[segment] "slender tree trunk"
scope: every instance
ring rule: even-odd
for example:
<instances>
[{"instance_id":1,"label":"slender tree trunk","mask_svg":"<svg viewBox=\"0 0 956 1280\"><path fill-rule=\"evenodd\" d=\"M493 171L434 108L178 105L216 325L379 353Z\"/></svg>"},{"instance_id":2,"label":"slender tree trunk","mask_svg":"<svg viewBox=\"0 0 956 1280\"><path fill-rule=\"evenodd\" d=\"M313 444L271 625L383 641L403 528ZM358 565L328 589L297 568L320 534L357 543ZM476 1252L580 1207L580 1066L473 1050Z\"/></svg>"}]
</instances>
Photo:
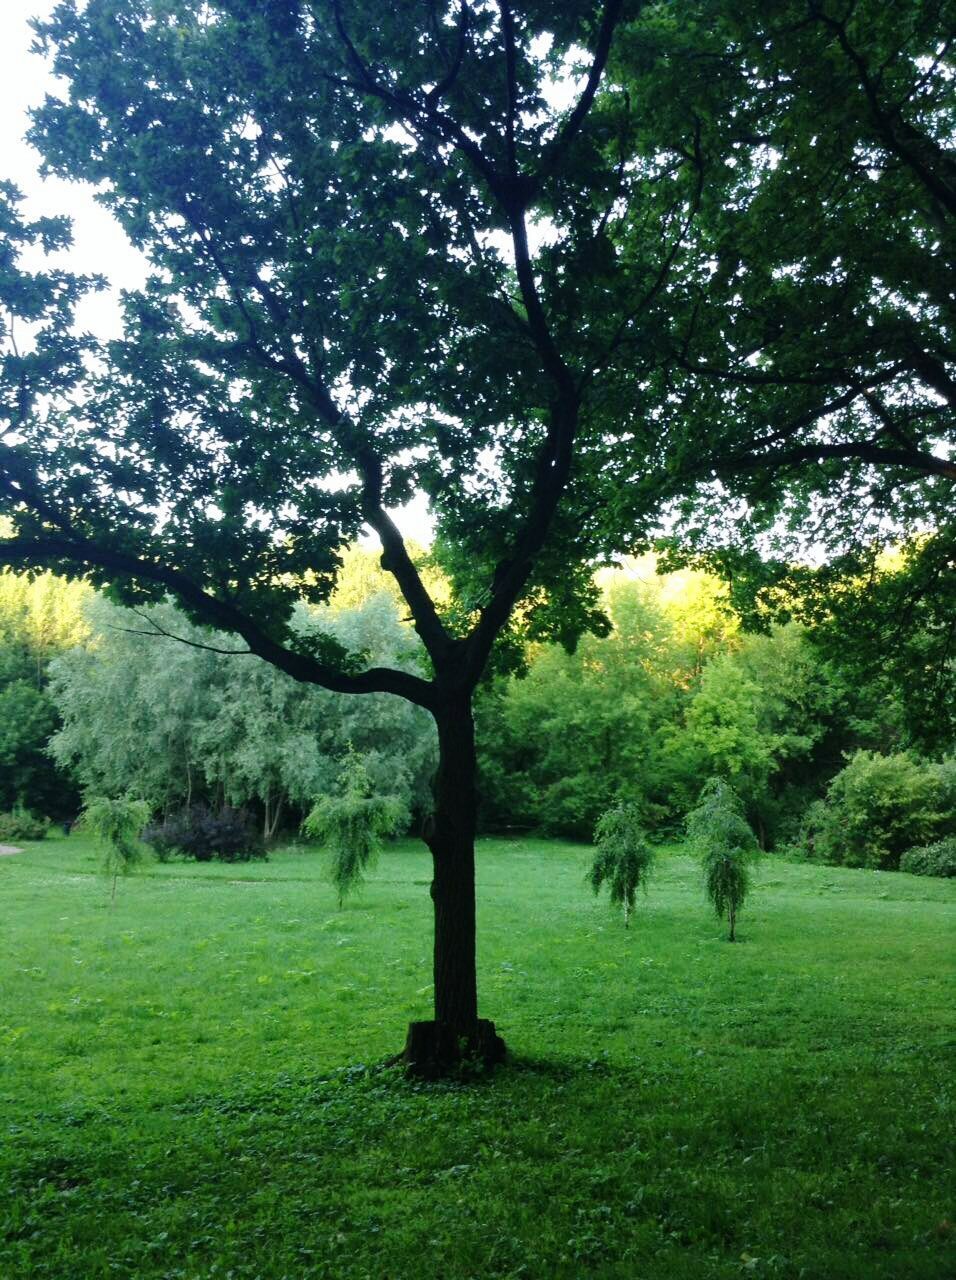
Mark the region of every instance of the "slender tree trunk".
<instances>
[{"instance_id":1,"label":"slender tree trunk","mask_svg":"<svg viewBox=\"0 0 956 1280\"><path fill-rule=\"evenodd\" d=\"M436 714L439 742L439 764L435 785L434 812L423 833L433 858L432 898L434 909L434 1022L411 1023L404 1057L411 1069L427 1075L442 1075L468 1057L478 1058L488 1066L504 1058L504 1044L495 1033L493 1024L478 1018L476 959L475 861L476 796L476 761L474 724L468 695L445 704Z\"/></svg>"},{"instance_id":2,"label":"slender tree trunk","mask_svg":"<svg viewBox=\"0 0 956 1280\"><path fill-rule=\"evenodd\" d=\"M433 857L433 880L431 888L435 918L434 956L435 1018L461 1035L474 1035L478 1019L476 961L475 894L476 760L473 717L468 703L447 712L438 719L439 743L439 766L435 786L435 809L427 841Z\"/></svg>"},{"instance_id":3,"label":"slender tree trunk","mask_svg":"<svg viewBox=\"0 0 956 1280\"><path fill-rule=\"evenodd\" d=\"M735 940L735 927L736 909L732 904L729 909L729 923L730 927L729 940L734 943Z\"/></svg>"},{"instance_id":4,"label":"slender tree trunk","mask_svg":"<svg viewBox=\"0 0 956 1280\"><path fill-rule=\"evenodd\" d=\"M280 791L276 801L271 823L267 838L271 841L276 836L282 816L284 808L284 797Z\"/></svg>"}]
</instances>

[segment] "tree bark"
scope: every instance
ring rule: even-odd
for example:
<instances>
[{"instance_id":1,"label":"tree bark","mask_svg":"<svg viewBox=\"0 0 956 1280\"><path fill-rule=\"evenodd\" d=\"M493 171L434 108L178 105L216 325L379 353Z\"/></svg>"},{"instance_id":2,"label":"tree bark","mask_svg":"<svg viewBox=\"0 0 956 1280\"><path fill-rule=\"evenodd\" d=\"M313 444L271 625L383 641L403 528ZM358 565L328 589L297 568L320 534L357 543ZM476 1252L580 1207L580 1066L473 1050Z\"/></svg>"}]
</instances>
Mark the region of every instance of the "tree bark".
<instances>
[{"instance_id":1,"label":"tree bark","mask_svg":"<svg viewBox=\"0 0 956 1280\"><path fill-rule=\"evenodd\" d=\"M476 757L473 718L469 702L446 709L438 717L439 763L435 786L435 810L425 839L433 855L433 880L431 888L435 920L434 957L435 1018L464 1036L473 1034L477 1024L477 1007L475 897Z\"/></svg>"},{"instance_id":2,"label":"tree bark","mask_svg":"<svg viewBox=\"0 0 956 1280\"><path fill-rule=\"evenodd\" d=\"M466 694L445 702L435 713L439 742L439 763L434 792L434 811L423 835L433 857L432 897L434 909L434 1021L411 1023L404 1058L409 1068L419 1074L437 1076L459 1067L463 1061L473 1059L488 1067L504 1058L504 1044L490 1023L478 1017L476 962L475 840L477 802L475 735L470 696Z\"/></svg>"}]
</instances>

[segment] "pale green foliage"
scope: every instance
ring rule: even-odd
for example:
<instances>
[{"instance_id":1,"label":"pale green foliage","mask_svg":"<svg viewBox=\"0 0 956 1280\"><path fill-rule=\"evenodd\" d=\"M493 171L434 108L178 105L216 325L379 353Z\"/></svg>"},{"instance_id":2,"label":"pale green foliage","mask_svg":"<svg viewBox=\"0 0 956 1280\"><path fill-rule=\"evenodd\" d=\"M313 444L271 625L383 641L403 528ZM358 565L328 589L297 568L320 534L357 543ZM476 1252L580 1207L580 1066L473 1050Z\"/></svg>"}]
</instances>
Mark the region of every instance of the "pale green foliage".
<instances>
[{"instance_id":1,"label":"pale green foliage","mask_svg":"<svg viewBox=\"0 0 956 1280\"><path fill-rule=\"evenodd\" d=\"M743 802L731 786L721 778L711 778L703 787L698 804L687 816L687 832L701 859L705 891L719 919L728 919L730 940L735 941L736 918L750 888L750 868L758 850L755 836L744 816Z\"/></svg>"},{"instance_id":2,"label":"pale green foliage","mask_svg":"<svg viewBox=\"0 0 956 1280\"><path fill-rule=\"evenodd\" d=\"M754 705L756 731L769 753L770 769L764 786L744 794L748 814L764 849L795 828L811 794L830 773L842 743L855 740L856 729L851 720L851 706L857 696L846 689L831 666L820 658L803 626L794 623L773 627L767 635L745 635L735 658L744 675L760 689ZM714 765L700 769L702 774L723 772Z\"/></svg>"},{"instance_id":3,"label":"pale green foliage","mask_svg":"<svg viewBox=\"0 0 956 1280\"><path fill-rule=\"evenodd\" d=\"M764 691L746 672L733 654L720 654L707 668L702 678L700 688L687 710L685 749L712 769L720 769L745 794L761 793L765 788L772 768L772 741L759 729L759 702Z\"/></svg>"},{"instance_id":4,"label":"pale green foliage","mask_svg":"<svg viewBox=\"0 0 956 1280\"><path fill-rule=\"evenodd\" d=\"M767 845L796 828L802 810L848 739L848 699L797 625L774 627L768 635L739 635L735 617L727 612L717 579L703 574L669 573L658 576L649 557L596 575L613 628L609 636L585 636L571 655L555 644L532 648L526 675L486 690L479 708L482 818L492 829L518 825L587 840L600 813L619 800L640 799L649 830L675 830L695 801L702 779L716 773L728 779L745 800L747 815Z\"/></svg>"},{"instance_id":5,"label":"pale green foliage","mask_svg":"<svg viewBox=\"0 0 956 1280\"><path fill-rule=\"evenodd\" d=\"M726 648L739 631L739 619L729 608L726 587L712 574L686 568L663 573L658 557L647 555L640 557L623 557L618 568L600 570L596 577L616 631L624 635L643 634L648 641L653 637L656 645L647 658L676 681L686 685L714 654ZM649 622L653 630L646 631Z\"/></svg>"},{"instance_id":6,"label":"pale green foliage","mask_svg":"<svg viewBox=\"0 0 956 1280\"><path fill-rule=\"evenodd\" d=\"M781 826L793 825L808 799L808 792L835 753L827 738L839 721L843 696L832 671L813 650L802 627L792 624L773 628L768 635L742 635L733 648L717 654L706 664L689 702L682 731L674 734L668 745L674 773L685 791L703 776L716 775L726 778L744 801L746 814L758 829L764 847L779 836Z\"/></svg>"},{"instance_id":7,"label":"pale green foliage","mask_svg":"<svg viewBox=\"0 0 956 1280\"><path fill-rule=\"evenodd\" d=\"M598 822L595 833L596 855L586 878L597 895L602 886L607 883L611 904L623 906L625 928L629 926L629 919L634 909L638 887L646 890L648 876L654 860L654 851L647 839L641 821L640 807L633 804L620 804L602 814Z\"/></svg>"},{"instance_id":8,"label":"pale green foliage","mask_svg":"<svg viewBox=\"0 0 956 1280\"><path fill-rule=\"evenodd\" d=\"M85 805L81 820L83 825L105 850L104 872L112 878L112 896L115 897L117 875L128 875L143 856L143 847L138 839L150 816L150 807L145 801L128 797L116 799L99 796L90 798Z\"/></svg>"},{"instance_id":9,"label":"pale green foliage","mask_svg":"<svg viewBox=\"0 0 956 1280\"><path fill-rule=\"evenodd\" d=\"M435 732L430 716L420 708L382 693L354 699L297 682L252 655L236 656L194 648L163 636L138 634L156 626L177 637L227 650L243 648L238 638L197 628L170 604L152 607L142 618L98 600L88 613L97 638L91 650L70 652L52 664L51 694L64 723L50 745L56 760L73 771L87 792L117 794L130 791L148 798L155 809L171 810L197 802L260 807L266 839L275 834L290 806L307 807L315 795L333 791L348 741L363 755L374 789L397 793L409 810L425 808L435 755ZM415 634L400 622L393 601L382 594L345 611L300 609L294 623L301 634L327 633L351 652L365 652L373 662L413 669L419 660Z\"/></svg>"},{"instance_id":10,"label":"pale green foliage","mask_svg":"<svg viewBox=\"0 0 956 1280\"><path fill-rule=\"evenodd\" d=\"M367 770L361 756L350 751L340 774L341 794L324 796L317 801L301 825L304 833L326 846L330 859L330 873L341 907L346 896L359 885L380 851L384 838L395 834L408 818L408 811L399 796L374 794Z\"/></svg>"},{"instance_id":11,"label":"pale green foliage","mask_svg":"<svg viewBox=\"0 0 956 1280\"><path fill-rule=\"evenodd\" d=\"M340 551L341 564L336 579L335 589L328 603L333 612L352 611L361 608L377 596L386 595L398 607L405 607L394 577L382 567L381 552L354 541ZM406 547L433 599L440 605L446 605L451 596L450 584L427 550L411 539L406 539Z\"/></svg>"},{"instance_id":12,"label":"pale green foliage","mask_svg":"<svg viewBox=\"0 0 956 1280\"><path fill-rule=\"evenodd\" d=\"M74 813L79 797L61 771L55 767L45 750L47 741L57 727L57 716L46 687L48 665L52 656L86 640L89 631L82 612L83 603L92 593L87 583L69 582L50 573L18 574L4 570L0 572L0 809L25 805L38 813L62 816Z\"/></svg>"}]
</instances>

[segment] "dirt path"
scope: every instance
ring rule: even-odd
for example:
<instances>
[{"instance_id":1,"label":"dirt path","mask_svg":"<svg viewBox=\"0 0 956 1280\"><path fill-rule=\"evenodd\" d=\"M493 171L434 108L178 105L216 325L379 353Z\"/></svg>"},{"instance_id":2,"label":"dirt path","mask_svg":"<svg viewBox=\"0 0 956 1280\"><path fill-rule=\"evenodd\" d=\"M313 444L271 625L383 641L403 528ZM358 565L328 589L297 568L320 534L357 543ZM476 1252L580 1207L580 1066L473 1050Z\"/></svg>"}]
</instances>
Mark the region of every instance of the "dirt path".
<instances>
[{"instance_id":1,"label":"dirt path","mask_svg":"<svg viewBox=\"0 0 956 1280\"><path fill-rule=\"evenodd\" d=\"M24 851L18 847L2 844L0 844L0 856L12 855Z\"/></svg>"}]
</instances>

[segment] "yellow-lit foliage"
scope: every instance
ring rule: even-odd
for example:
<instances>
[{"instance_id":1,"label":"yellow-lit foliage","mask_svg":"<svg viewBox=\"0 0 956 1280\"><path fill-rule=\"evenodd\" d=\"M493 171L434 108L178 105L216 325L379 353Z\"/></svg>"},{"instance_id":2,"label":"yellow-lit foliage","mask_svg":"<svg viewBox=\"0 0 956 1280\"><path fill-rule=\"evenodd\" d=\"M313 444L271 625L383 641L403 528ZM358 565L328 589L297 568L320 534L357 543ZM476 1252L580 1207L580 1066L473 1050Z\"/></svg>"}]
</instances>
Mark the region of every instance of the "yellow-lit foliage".
<instances>
[{"instance_id":1,"label":"yellow-lit foliage","mask_svg":"<svg viewBox=\"0 0 956 1280\"><path fill-rule=\"evenodd\" d=\"M361 607L374 596L383 593L388 594L401 608L406 609L394 577L381 567L381 550L355 541L341 552L342 565L335 590L330 601L331 607L337 611ZM431 561L428 551L410 540L406 545L426 587L439 609L447 605L451 598L450 586L444 574Z\"/></svg>"},{"instance_id":2,"label":"yellow-lit foliage","mask_svg":"<svg viewBox=\"0 0 956 1280\"><path fill-rule=\"evenodd\" d=\"M90 630L84 615L84 606L93 597L93 589L84 582L66 580L50 572L39 573L32 577L5 570L0 572L0 640L22 644L39 658L47 658L58 652L87 643L90 637Z\"/></svg>"},{"instance_id":3,"label":"yellow-lit foliage","mask_svg":"<svg viewBox=\"0 0 956 1280\"><path fill-rule=\"evenodd\" d=\"M630 632L642 631L642 640L653 649L660 663L659 673L668 674L675 684L684 687L700 673L705 663L717 653L734 647L740 630L739 618L729 609L727 588L716 576L690 569L659 575L653 554L637 558L626 556L617 567L599 570L596 579L616 632L625 636Z\"/></svg>"}]
</instances>

